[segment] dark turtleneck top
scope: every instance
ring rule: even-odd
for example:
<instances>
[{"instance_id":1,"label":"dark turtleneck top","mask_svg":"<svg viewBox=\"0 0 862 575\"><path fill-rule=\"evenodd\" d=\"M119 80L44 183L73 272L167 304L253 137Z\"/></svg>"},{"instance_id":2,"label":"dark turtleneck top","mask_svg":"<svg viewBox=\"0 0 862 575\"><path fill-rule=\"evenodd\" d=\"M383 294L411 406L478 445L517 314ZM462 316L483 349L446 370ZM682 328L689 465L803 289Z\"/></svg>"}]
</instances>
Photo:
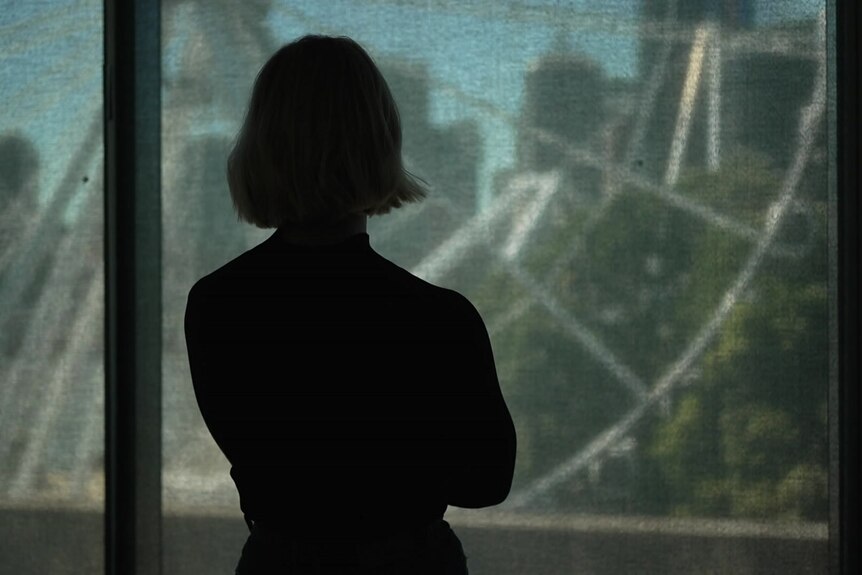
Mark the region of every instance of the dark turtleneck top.
<instances>
[{"instance_id":1,"label":"dark turtleneck top","mask_svg":"<svg viewBox=\"0 0 862 575\"><path fill-rule=\"evenodd\" d=\"M197 401L208 430L229 461L243 511L250 519L277 526L299 537L370 539L442 518L448 505L477 508L500 504L509 494L515 462L516 439L514 425L500 390L488 334L476 308L458 292L427 283L374 252L364 231L326 245L301 245L287 241L279 229L266 240L198 281L189 292L185 316L185 332L192 380Z\"/></svg>"}]
</instances>

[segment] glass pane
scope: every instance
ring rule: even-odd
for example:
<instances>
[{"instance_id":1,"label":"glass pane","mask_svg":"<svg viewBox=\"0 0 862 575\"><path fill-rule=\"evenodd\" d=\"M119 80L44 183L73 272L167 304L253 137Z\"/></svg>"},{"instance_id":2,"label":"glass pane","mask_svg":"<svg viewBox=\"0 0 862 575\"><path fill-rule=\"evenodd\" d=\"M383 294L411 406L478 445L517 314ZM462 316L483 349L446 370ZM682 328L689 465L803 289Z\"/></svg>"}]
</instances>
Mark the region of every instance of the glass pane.
<instances>
[{"instance_id":1,"label":"glass pane","mask_svg":"<svg viewBox=\"0 0 862 575\"><path fill-rule=\"evenodd\" d=\"M103 351L104 347L102 75L103 40L102 1L6 3L0 13L0 172L0 554L3 573L97 573L103 571L103 537L104 485Z\"/></svg>"},{"instance_id":2,"label":"glass pane","mask_svg":"<svg viewBox=\"0 0 862 575\"><path fill-rule=\"evenodd\" d=\"M227 464L201 421L192 390L183 335L183 314L190 285L273 233L236 222L224 175L226 158L257 70L280 45L306 33L345 34L362 43L379 65L401 109L406 167L433 185L427 200L368 220L372 248L429 282L458 290L477 306L490 333L501 386L518 431L518 459L512 492L505 504L477 511L450 507L445 517L463 540L470 568L478 573L688 573L693 572L826 573L827 479L828 296L825 1L663 0L468 2L398 0L357 2L169 2L163 11L165 304L164 487L169 573L189 566L224 569L234 566L247 533Z\"/></svg>"}]
</instances>

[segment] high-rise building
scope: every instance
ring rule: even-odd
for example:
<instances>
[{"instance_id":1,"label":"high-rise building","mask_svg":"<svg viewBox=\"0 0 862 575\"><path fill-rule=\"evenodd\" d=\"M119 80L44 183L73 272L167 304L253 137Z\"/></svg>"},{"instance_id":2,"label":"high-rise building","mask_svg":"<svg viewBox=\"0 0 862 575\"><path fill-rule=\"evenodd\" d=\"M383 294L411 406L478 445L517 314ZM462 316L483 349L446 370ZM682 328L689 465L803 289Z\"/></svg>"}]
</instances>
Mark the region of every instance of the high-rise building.
<instances>
[{"instance_id":1,"label":"high-rise building","mask_svg":"<svg viewBox=\"0 0 862 575\"><path fill-rule=\"evenodd\" d=\"M478 188L478 166L483 150L478 126L475 121L467 120L443 126L432 124L430 111L431 79L426 65L410 61L380 60L378 64L398 106L402 130L402 154L407 169L427 182L431 190L424 206L411 206L403 209L412 210L421 209L423 213L409 219L409 225L400 226L396 232L397 238L384 237L379 247L402 266L410 266L418 263L418 259L439 245L476 212Z\"/></svg>"},{"instance_id":2,"label":"high-rise building","mask_svg":"<svg viewBox=\"0 0 862 575\"><path fill-rule=\"evenodd\" d=\"M431 91L431 79L426 65L413 62L381 61L380 68L398 105L402 126L403 143L402 150L408 165L433 187L435 195L442 197L458 212L467 218L475 214L478 189L478 163L483 151L478 126L474 121L463 121L443 126L434 125L431 121L430 103Z\"/></svg>"},{"instance_id":3,"label":"high-rise building","mask_svg":"<svg viewBox=\"0 0 862 575\"><path fill-rule=\"evenodd\" d=\"M722 96L722 136L729 146L741 147L767 157L775 168L784 169L791 163L797 146L800 115L804 105L809 102L815 85L817 63L813 57L767 53L752 54L748 53L728 59L723 66L724 81L728 87ZM813 32L814 25L809 27L808 35Z\"/></svg>"},{"instance_id":4,"label":"high-rise building","mask_svg":"<svg viewBox=\"0 0 862 575\"><path fill-rule=\"evenodd\" d=\"M755 5L753 0L642 0L641 9L642 36L639 53L639 75L644 91L657 74L659 85L643 138L634 153L635 168L649 178L660 181L668 172L674 140L681 114L687 116L688 128L678 161L679 167L707 166L709 162L710 147L708 98L721 107L721 98L709 93L711 89L722 91L720 83L710 85L709 74L724 74L713 67L717 62L711 58L724 58L715 49L720 39L716 34L731 34L751 28L754 24ZM712 34L704 44L700 52L696 54L695 44L698 30L710 26ZM688 110L683 109L683 95L687 81L692 89L687 95ZM712 112L720 117L720 109Z\"/></svg>"},{"instance_id":5,"label":"high-rise building","mask_svg":"<svg viewBox=\"0 0 862 575\"><path fill-rule=\"evenodd\" d=\"M562 183L579 202L594 200L601 192L601 169L580 159L579 153L601 148L601 132L606 121L603 104L606 98L606 80L602 70L598 64L582 56L570 52L556 51L542 57L530 66L525 77L525 91L516 151L516 164L519 171L544 171L559 169L562 173Z\"/></svg>"}]
</instances>

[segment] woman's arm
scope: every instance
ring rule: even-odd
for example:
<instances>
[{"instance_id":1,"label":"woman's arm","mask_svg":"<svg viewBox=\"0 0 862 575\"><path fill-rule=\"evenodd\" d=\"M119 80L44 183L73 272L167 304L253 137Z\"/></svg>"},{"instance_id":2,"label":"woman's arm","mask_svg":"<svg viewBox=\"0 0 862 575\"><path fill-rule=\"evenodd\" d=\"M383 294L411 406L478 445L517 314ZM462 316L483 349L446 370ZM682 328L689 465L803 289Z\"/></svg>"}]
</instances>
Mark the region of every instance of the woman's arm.
<instances>
[{"instance_id":1,"label":"woman's arm","mask_svg":"<svg viewBox=\"0 0 862 575\"><path fill-rule=\"evenodd\" d=\"M461 295L464 319L455 338L456 342L454 370L455 397L457 402L446 425L451 426L446 436L452 439L453 451L447 471L448 504L465 508L480 508L496 505L504 501L510 492L516 457L516 434L514 424L502 394L497 376L491 344L484 322L475 307Z\"/></svg>"},{"instance_id":2,"label":"woman's arm","mask_svg":"<svg viewBox=\"0 0 862 575\"><path fill-rule=\"evenodd\" d=\"M193 286L188 295L184 319L184 328L191 379L196 400L204 422L219 447L224 448L220 429L216 419L218 401L214 401L213 390L217 383L216 377L225 376L223 367L215 364L224 358L227 351L213 347L211 328L206 324L213 319L207 314L208 295L198 282Z\"/></svg>"}]
</instances>

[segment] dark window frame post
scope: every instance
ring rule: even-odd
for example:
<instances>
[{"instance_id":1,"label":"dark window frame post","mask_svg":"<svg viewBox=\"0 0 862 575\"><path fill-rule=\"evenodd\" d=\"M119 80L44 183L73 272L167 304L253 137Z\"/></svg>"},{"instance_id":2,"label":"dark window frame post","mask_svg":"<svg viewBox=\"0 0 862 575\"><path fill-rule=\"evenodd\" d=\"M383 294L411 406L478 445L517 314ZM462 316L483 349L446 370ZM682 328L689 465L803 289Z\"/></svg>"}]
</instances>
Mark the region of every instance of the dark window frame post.
<instances>
[{"instance_id":1,"label":"dark window frame post","mask_svg":"<svg viewBox=\"0 0 862 575\"><path fill-rule=\"evenodd\" d=\"M830 571L846 574L859 573L860 519L860 416L860 318L859 295L860 237L859 168L860 164L859 119L860 104L859 81L859 46L860 10L856 0L835 0L836 16L836 141L837 219L838 363L838 386L832 402L830 433L832 465L830 471L830 498L833 503L830 543L832 547Z\"/></svg>"},{"instance_id":2,"label":"dark window frame post","mask_svg":"<svg viewBox=\"0 0 862 575\"><path fill-rule=\"evenodd\" d=\"M104 208L105 306L105 572L110 575L154 575L161 572L161 357L161 153L160 0L104 0L105 196Z\"/></svg>"}]
</instances>

